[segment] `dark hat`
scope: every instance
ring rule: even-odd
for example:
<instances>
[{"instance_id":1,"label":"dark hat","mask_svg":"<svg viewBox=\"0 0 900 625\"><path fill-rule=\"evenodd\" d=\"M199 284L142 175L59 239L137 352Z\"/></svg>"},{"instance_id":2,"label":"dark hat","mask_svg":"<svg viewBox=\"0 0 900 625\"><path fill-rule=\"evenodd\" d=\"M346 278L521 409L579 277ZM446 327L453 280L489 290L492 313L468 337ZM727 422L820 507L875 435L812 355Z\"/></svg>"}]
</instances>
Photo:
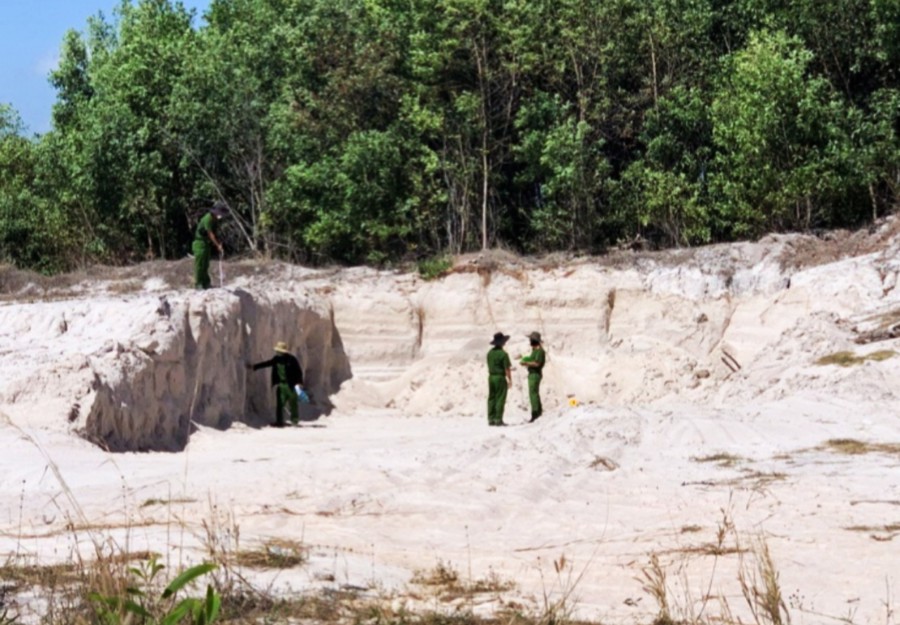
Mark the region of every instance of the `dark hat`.
<instances>
[{"instance_id":1,"label":"dark hat","mask_svg":"<svg viewBox=\"0 0 900 625\"><path fill-rule=\"evenodd\" d=\"M217 217L225 217L228 213L228 209L226 204L221 201L217 201L210 210L211 213Z\"/></svg>"},{"instance_id":2,"label":"dark hat","mask_svg":"<svg viewBox=\"0 0 900 625\"><path fill-rule=\"evenodd\" d=\"M496 332L490 344L496 346L503 346L507 342L510 337L509 335L505 335L501 332Z\"/></svg>"},{"instance_id":3,"label":"dark hat","mask_svg":"<svg viewBox=\"0 0 900 625\"><path fill-rule=\"evenodd\" d=\"M543 342L542 341L541 335L540 333L535 331L529 334L528 337L531 341L539 343Z\"/></svg>"}]
</instances>

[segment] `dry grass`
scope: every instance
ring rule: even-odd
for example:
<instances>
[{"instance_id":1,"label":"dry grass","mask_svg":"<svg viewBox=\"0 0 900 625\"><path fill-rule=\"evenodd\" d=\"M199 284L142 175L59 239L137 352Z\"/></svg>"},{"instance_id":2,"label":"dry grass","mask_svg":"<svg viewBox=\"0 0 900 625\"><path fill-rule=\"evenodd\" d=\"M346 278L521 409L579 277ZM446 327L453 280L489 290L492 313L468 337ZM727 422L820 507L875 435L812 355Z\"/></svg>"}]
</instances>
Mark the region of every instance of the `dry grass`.
<instances>
[{"instance_id":1,"label":"dry grass","mask_svg":"<svg viewBox=\"0 0 900 625\"><path fill-rule=\"evenodd\" d=\"M707 456L697 457L691 457L691 460L698 463L714 463L723 468L731 468L745 460L744 458L736 455L722 452Z\"/></svg>"},{"instance_id":2,"label":"dry grass","mask_svg":"<svg viewBox=\"0 0 900 625\"><path fill-rule=\"evenodd\" d=\"M873 443L851 439L829 439L816 449L846 455L862 455L875 453L893 455L900 455L900 443Z\"/></svg>"},{"instance_id":3,"label":"dry grass","mask_svg":"<svg viewBox=\"0 0 900 625\"><path fill-rule=\"evenodd\" d=\"M857 355L849 351L843 351L822 357L817 360L816 364L821 366L830 365L835 365L843 367L848 367L862 364L868 361L879 362L895 357L898 353L893 350L881 350L863 355Z\"/></svg>"},{"instance_id":4,"label":"dry grass","mask_svg":"<svg viewBox=\"0 0 900 625\"><path fill-rule=\"evenodd\" d=\"M602 468L608 471L612 471L617 470L618 466L615 462L608 458L604 457L596 456L589 466L592 469L598 469Z\"/></svg>"},{"instance_id":5,"label":"dry grass","mask_svg":"<svg viewBox=\"0 0 900 625\"><path fill-rule=\"evenodd\" d=\"M234 560L238 565L256 569L286 569L296 567L308 561L308 548L299 542L281 539L274 539L264 542L259 549L237 551L234 555Z\"/></svg>"},{"instance_id":6,"label":"dry grass","mask_svg":"<svg viewBox=\"0 0 900 625\"><path fill-rule=\"evenodd\" d=\"M766 542L759 538L753 550L754 562L749 563L742 559L738 578L743 596L752 614L757 625L782 625L790 622L790 616L783 598L778 573Z\"/></svg>"},{"instance_id":7,"label":"dry grass","mask_svg":"<svg viewBox=\"0 0 900 625\"><path fill-rule=\"evenodd\" d=\"M143 508L159 506L169 506L175 504L181 504L196 503L197 499L187 498L174 498L166 500L155 498L150 498L143 502L140 507Z\"/></svg>"},{"instance_id":8,"label":"dry grass","mask_svg":"<svg viewBox=\"0 0 900 625\"><path fill-rule=\"evenodd\" d=\"M881 525L857 525L845 527L844 529L852 532L867 533L872 540L879 542L891 542L895 537L900 536L900 522Z\"/></svg>"},{"instance_id":9,"label":"dry grass","mask_svg":"<svg viewBox=\"0 0 900 625\"><path fill-rule=\"evenodd\" d=\"M66 563L42 566L34 564L18 563L12 559L0 567L0 581L5 582L15 588L24 587L56 587L77 582L80 578L79 570L73 563Z\"/></svg>"},{"instance_id":10,"label":"dry grass","mask_svg":"<svg viewBox=\"0 0 900 625\"><path fill-rule=\"evenodd\" d=\"M441 601L451 602L463 599L473 599L476 595L506 592L515 588L515 584L507 580L502 580L493 571L486 577L467 582L462 580L457 570L449 563L439 562L434 568L426 571L416 571L409 582L416 586L429 588Z\"/></svg>"},{"instance_id":11,"label":"dry grass","mask_svg":"<svg viewBox=\"0 0 900 625\"><path fill-rule=\"evenodd\" d=\"M125 295L142 291L147 280L158 281L174 289L193 287L193 261L190 257L176 260L159 260L121 267L93 265L72 272L50 275L45 275L31 271L18 269L9 265L0 265L0 301L55 301L81 295L89 288L103 289L108 293ZM225 260L224 271L226 281L247 277L262 279L283 275L287 264L256 259ZM211 276L217 281L217 277L214 266L211 270Z\"/></svg>"}]
</instances>

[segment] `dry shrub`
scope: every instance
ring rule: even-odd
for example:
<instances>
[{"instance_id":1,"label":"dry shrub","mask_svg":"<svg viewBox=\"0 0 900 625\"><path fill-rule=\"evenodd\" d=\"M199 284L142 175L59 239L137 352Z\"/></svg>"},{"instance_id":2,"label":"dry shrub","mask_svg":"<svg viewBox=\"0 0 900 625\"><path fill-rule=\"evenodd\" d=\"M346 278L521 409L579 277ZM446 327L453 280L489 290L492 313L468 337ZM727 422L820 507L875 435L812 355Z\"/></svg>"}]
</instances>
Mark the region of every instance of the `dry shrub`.
<instances>
[{"instance_id":1,"label":"dry shrub","mask_svg":"<svg viewBox=\"0 0 900 625\"><path fill-rule=\"evenodd\" d=\"M235 553L235 562L240 565L256 569L284 569L293 568L308 561L308 548L300 542L280 539L265 541L259 549L251 550L240 550Z\"/></svg>"}]
</instances>

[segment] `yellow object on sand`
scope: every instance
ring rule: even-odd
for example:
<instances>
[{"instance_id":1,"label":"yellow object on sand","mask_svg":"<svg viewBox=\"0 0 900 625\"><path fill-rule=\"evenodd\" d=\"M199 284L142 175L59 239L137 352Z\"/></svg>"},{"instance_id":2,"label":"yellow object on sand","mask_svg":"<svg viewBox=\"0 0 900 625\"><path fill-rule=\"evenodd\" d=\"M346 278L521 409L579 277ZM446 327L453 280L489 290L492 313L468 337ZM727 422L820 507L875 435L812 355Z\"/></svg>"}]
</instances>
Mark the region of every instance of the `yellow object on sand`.
<instances>
[{"instance_id":1,"label":"yellow object on sand","mask_svg":"<svg viewBox=\"0 0 900 625\"><path fill-rule=\"evenodd\" d=\"M568 401L570 407L574 407L578 406L579 402L578 401L575 397L570 397Z\"/></svg>"}]
</instances>

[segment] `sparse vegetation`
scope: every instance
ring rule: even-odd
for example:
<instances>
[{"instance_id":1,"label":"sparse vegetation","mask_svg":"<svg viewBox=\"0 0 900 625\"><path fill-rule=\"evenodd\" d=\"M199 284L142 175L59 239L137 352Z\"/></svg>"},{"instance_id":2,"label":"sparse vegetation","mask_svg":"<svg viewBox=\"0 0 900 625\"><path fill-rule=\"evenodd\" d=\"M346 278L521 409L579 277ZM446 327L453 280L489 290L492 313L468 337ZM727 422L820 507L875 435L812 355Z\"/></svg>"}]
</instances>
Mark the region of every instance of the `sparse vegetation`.
<instances>
[{"instance_id":1,"label":"sparse vegetation","mask_svg":"<svg viewBox=\"0 0 900 625\"><path fill-rule=\"evenodd\" d=\"M617 470L618 466L615 462L608 458L604 457L597 456L590 464L590 468L594 469L598 469L602 468L608 471L612 471Z\"/></svg>"},{"instance_id":2,"label":"sparse vegetation","mask_svg":"<svg viewBox=\"0 0 900 625\"><path fill-rule=\"evenodd\" d=\"M188 568L177 576L158 594L156 588L160 574L165 567L152 557L140 567L128 569L129 581L123 593L121 587L113 595L90 591L88 598L93 606L96 619L105 625L130 625L136 617L149 625L176 625L187 622L193 625L210 625L217 620L221 607L221 596L208 584L204 598L189 597L179 600L176 596L196 579L217 568L214 564L205 563Z\"/></svg>"},{"instance_id":3,"label":"sparse vegetation","mask_svg":"<svg viewBox=\"0 0 900 625\"><path fill-rule=\"evenodd\" d=\"M307 548L299 542L281 539L266 541L259 549L238 551L235 555L235 562L239 565L257 569L282 569L293 568L302 564L308 560Z\"/></svg>"},{"instance_id":4,"label":"sparse vegetation","mask_svg":"<svg viewBox=\"0 0 900 625\"><path fill-rule=\"evenodd\" d=\"M723 452L701 457L692 457L691 460L698 463L714 463L723 468L731 468L745 459L733 454Z\"/></svg>"},{"instance_id":5,"label":"sparse vegetation","mask_svg":"<svg viewBox=\"0 0 900 625\"><path fill-rule=\"evenodd\" d=\"M754 618L756 625L782 625L790 622L790 616L783 598L778 573L766 542L760 539L756 543L753 550L754 562L748 563L742 557L738 578L743 596Z\"/></svg>"},{"instance_id":6,"label":"sparse vegetation","mask_svg":"<svg viewBox=\"0 0 900 625\"><path fill-rule=\"evenodd\" d=\"M843 367L848 367L861 364L868 361L879 362L895 357L898 353L893 350L881 350L863 355L857 355L849 351L842 351L819 358L816 362L817 365L835 365Z\"/></svg>"},{"instance_id":7,"label":"sparse vegetation","mask_svg":"<svg viewBox=\"0 0 900 625\"><path fill-rule=\"evenodd\" d=\"M493 571L488 577L467 582L460 579L458 571L449 563L439 561L433 569L415 572L410 581L413 585L431 588L441 601L450 602L462 599L472 599L475 595L504 592L515 588L514 582L501 580Z\"/></svg>"},{"instance_id":8,"label":"sparse vegetation","mask_svg":"<svg viewBox=\"0 0 900 625\"><path fill-rule=\"evenodd\" d=\"M829 439L822 444L818 449L848 455L860 455L873 453L877 453L893 455L900 454L900 443L873 443L851 439Z\"/></svg>"},{"instance_id":9,"label":"sparse vegetation","mask_svg":"<svg viewBox=\"0 0 900 625\"><path fill-rule=\"evenodd\" d=\"M178 504L196 503L197 500L190 498L174 498L166 500L155 498L151 498L144 501L141 505L142 508L167 505Z\"/></svg>"},{"instance_id":10,"label":"sparse vegetation","mask_svg":"<svg viewBox=\"0 0 900 625\"><path fill-rule=\"evenodd\" d=\"M438 256L426 259L418 262L417 267L419 275L425 280L432 280L443 276L452 268L453 264L452 258L444 256Z\"/></svg>"}]
</instances>

